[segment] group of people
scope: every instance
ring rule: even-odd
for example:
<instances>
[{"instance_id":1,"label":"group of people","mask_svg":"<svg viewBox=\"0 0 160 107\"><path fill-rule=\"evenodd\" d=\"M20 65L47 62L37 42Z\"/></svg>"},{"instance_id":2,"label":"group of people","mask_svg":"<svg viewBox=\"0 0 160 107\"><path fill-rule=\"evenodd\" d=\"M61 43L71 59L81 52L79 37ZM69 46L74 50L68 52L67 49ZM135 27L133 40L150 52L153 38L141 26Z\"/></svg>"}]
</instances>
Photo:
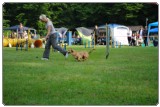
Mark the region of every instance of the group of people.
<instances>
[{"instance_id":1,"label":"group of people","mask_svg":"<svg viewBox=\"0 0 160 107\"><path fill-rule=\"evenodd\" d=\"M129 47L130 46L138 46L142 44L143 43L146 45L144 46L148 46L147 35L148 29L147 31L147 26L145 26L145 28L142 26L139 31L135 32L137 33L132 33L131 29L129 29L128 38Z\"/></svg>"}]
</instances>

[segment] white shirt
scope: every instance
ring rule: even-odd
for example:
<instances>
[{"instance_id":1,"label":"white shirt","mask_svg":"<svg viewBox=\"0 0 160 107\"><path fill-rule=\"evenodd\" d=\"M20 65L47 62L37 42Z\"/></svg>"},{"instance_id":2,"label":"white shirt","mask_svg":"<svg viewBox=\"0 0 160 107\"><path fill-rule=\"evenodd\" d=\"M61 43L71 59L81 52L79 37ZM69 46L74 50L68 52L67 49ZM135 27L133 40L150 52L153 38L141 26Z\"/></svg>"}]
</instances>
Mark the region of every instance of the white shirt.
<instances>
[{"instance_id":1,"label":"white shirt","mask_svg":"<svg viewBox=\"0 0 160 107\"><path fill-rule=\"evenodd\" d=\"M143 30L141 28L140 33L140 34L139 38L142 39L143 34Z\"/></svg>"}]
</instances>

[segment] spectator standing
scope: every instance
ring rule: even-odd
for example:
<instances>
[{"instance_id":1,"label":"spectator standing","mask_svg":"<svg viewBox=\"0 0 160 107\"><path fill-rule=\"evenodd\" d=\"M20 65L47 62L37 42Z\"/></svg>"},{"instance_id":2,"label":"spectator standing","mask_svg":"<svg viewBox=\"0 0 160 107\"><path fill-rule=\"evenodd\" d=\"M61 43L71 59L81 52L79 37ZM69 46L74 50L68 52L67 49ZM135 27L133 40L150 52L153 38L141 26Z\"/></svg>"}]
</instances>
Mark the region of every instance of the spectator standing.
<instances>
[{"instance_id":1,"label":"spectator standing","mask_svg":"<svg viewBox=\"0 0 160 107\"><path fill-rule=\"evenodd\" d=\"M136 46L139 46L140 43L139 38L139 34L137 33L135 33L136 41Z\"/></svg>"},{"instance_id":2,"label":"spectator standing","mask_svg":"<svg viewBox=\"0 0 160 107\"><path fill-rule=\"evenodd\" d=\"M133 32L132 37L131 45L133 46L137 45L135 43L136 41L136 37L134 33Z\"/></svg>"},{"instance_id":3,"label":"spectator standing","mask_svg":"<svg viewBox=\"0 0 160 107\"><path fill-rule=\"evenodd\" d=\"M96 46L98 42L99 30L97 25L96 24L93 32L95 35L95 44Z\"/></svg>"},{"instance_id":4,"label":"spectator standing","mask_svg":"<svg viewBox=\"0 0 160 107\"><path fill-rule=\"evenodd\" d=\"M138 41L142 43L143 41L143 31L144 29L142 25L138 33L139 35L139 40Z\"/></svg>"},{"instance_id":5,"label":"spectator standing","mask_svg":"<svg viewBox=\"0 0 160 107\"><path fill-rule=\"evenodd\" d=\"M145 29L143 31L143 38L145 46L148 46L147 36L148 32L147 26L145 26Z\"/></svg>"},{"instance_id":6,"label":"spectator standing","mask_svg":"<svg viewBox=\"0 0 160 107\"><path fill-rule=\"evenodd\" d=\"M24 36L24 28L21 22L18 29L18 38L21 38L21 40Z\"/></svg>"},{"instance_id":7,"label":"spectator standing","mask_svg":"<svg viewBox=\"0 0 160 107\"><path fill-rule=\"evenodd\" d=\"M131 46L132 36L132 31L129 27L129 30L127 34L128 36L128 42L129 46Z\"/></svg>"}]
</instances>

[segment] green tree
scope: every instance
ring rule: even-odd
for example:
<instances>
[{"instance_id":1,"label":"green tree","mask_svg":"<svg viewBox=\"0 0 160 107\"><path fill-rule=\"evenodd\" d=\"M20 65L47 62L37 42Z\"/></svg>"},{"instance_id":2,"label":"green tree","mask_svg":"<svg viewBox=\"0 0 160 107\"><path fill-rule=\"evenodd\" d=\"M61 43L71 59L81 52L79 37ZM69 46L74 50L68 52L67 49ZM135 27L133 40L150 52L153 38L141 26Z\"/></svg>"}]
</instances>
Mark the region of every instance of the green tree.
<instances>
[{"instance_id":1,"label":"green tree","mask_svg":"<svg viewBox=\"0 0 160 107\"><path fill-rule=\"evenodd\" d=\"M39 20L40 13L41 14L46 14L46 16L50 18L53 22L55 27L61 27L74 28L82 26L87 27L93 27L95 24L100 25L107 23L116 23L124 25L145 25L145 19L148 18L150 23L158 20L158 5L154 3L6 3L4 4L3 5L3 27L6 27L16 25L22 22L25 26L32 27L36 29L41 32L45 30L44 24L42 24Z\"/></svg>"}]
</instances>

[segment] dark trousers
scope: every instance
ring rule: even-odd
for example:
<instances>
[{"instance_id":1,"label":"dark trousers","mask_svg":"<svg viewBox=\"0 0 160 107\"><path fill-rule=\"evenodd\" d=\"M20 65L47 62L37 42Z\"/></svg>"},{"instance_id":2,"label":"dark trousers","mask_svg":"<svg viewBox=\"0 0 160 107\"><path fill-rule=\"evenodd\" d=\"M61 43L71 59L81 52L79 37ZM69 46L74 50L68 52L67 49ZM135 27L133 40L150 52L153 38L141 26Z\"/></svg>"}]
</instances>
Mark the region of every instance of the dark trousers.
<instances>
[{"instance_id":1,"label":"dark trousers","mask_svg":"<svg viewBox=\"0 0 160 107\"><path fill-rule=\"evenodd\" d=\"M99 44L98 43L98 37L97 36L99 35L95 35L95 45Z\"/></svg>"},{"instance_id":2,"label":"dark trousers","mask_svg":"<svg viewBox=\"0 0 160 107\"><path fill-rule=\"evenodd\" d=\"M153 44L155 47L158 46L158 40L153 40Z\"/></svg>"},{"instance_id":3,"label":"dark trousers","mask_svg":"<svg viewBox=\"0 0 160 107\"><path fill-rule=\"evenodd\" d=\"M131 45L131 41L132 41L131 37L128 37L128 41L129 47Z\"/></svg>"},{"instance_id":4,"label":"dark trousers","mask_svg":"<svg viewBox=\"0 0 160 107\"><path fill-rule=\"evenodd\" d=\"M144 37L144 42L145 46L148 46L147 37Z\"/></svg>"},{"instance_id":5,"label":"dark trousers","mask_svg":"<svg viewBox=\"0 0 160 107\"><path fill-rule=\"evenodd\" d=\"M60 52L64 55L66 55L67 51L63 49L59 46L57 44L57 36L54 32L54 34L49 35L49 37L45 46L45 50L43 54L43 58L49 58L50 50L51 44L52 46L52 47Z\"/></svg>"},{"instance_id":6,"label":"dark trousers","mask_svg":"<svg viewBox=\"0 0 160 107\"><path fill-rule=\"evenodd\" d=\"M18 38L19 40L19 38L22 39L23 37L23 33L19 33Z\"/></svg>"},{"instance_id":7,"label":"dark trousers","mask_svg":"<svg viewBox=\"0 0 160 107\"><path fill-rule=\"evenodd\" d=\"M131 46L135 46L136 44L135 45L135 40L133 38L131 41Z\"/></svg>"}]
</instances>

